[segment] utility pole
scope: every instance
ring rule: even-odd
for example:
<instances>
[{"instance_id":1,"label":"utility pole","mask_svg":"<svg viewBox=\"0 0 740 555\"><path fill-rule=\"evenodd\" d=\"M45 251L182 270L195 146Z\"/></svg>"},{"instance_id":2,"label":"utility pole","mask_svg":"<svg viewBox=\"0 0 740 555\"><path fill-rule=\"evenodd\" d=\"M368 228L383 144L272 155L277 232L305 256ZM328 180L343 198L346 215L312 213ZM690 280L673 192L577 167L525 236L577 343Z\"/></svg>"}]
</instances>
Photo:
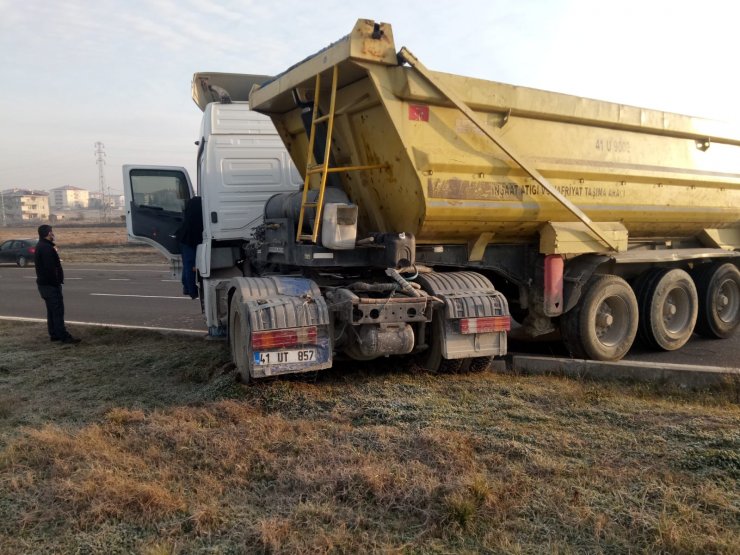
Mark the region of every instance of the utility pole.
<instances>
[{"instance_id":1,"label":"utility pole","mask_svg":"<svg viewBox=\"0 0 740 555\"><path fill-rule=\"evenodd\" d=\"M4 202L4 193L1 189L0 192L0 203L1 207L0 209L2 212L2 224L4 228L6 225L6 214Z\"/></svg>"},{"instance_id":2,"label":"utility pole","mask_svg":"<svg viewBox=\"0 0 740 555\"><path fill-rule=\"evenodd\" d=\"M105 159L106 154L104 150L105 146L103 143L98 141L94 144L96 161L98 167L99 183L99 191L101 199L100 216L100 221L107 224L110 220L109 192L106 188L105 177L104 171Z\"/></svg>"}]
</instances>

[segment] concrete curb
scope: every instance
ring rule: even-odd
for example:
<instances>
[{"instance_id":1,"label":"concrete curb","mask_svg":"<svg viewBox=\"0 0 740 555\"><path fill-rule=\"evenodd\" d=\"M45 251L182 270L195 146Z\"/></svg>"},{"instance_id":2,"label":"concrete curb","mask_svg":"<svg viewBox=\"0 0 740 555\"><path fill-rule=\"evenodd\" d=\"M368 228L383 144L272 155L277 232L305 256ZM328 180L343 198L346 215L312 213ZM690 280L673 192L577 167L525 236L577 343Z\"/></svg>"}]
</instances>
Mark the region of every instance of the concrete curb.
<instances>
[{"instance_id":1,"label":"concrete curb","mask_svg":"<svg viewBox=\"0 0 740 555\"><path fill-rule=\"evenodd\" d=\"M740 369L716 367L629 361L607 362L561 358L513 355L509 371L516 373L547 375L563 375L575 378L585 378L599 380L624 380L665 383L693 389L699 389L736 384L740 385ZM500 372L500 366L493 369Z\"/></svg>"}]
</instances>

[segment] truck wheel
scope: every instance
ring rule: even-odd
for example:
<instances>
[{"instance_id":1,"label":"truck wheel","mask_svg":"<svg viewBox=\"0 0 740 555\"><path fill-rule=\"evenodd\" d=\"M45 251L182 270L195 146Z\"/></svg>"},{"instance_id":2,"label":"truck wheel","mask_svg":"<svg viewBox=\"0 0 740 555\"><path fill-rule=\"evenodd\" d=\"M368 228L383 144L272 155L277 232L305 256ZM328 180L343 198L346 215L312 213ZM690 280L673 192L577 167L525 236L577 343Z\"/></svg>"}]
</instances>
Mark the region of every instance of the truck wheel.
<instances>
[{"instance_id":1,"label":"truck wheel","mask_svg":"<svg viewBox=\"0 0 740 555\"><path fill-rule=\"evenodd\" d=\"M704 337L721 339L731 337L740 324L740 272L734 264L730 263L701 266L694 272L694 277L699 299L699 311L695 331Z\"/></svg>"},{"instance_id":2,"label":"truck wheel","mask_svg":"<svg viewBox=\"0 0 740 555\"><path fill-rule=\"evenodd\" d=\"M17 264L19 267L23 267L27 266L28 262L27 258L24 256L19 256L17 260Z\"/></svg>"},{"instance_id":3,"label":"truck wheel","mask_svg":"<svg viewBox=\"0 0 740 555\"><path fill-rule=\"evenodd\" d=\"M634 340L638 325L638 310L636 298L631 288L622 278L612 275L594 276L587 284L584 294L576 306L561 317L561 334L566 345L573 357L607 361L619 360L628 352Z\"/></svg>"},{"instance_id":4,"label":"truck wheel","mask_svg":"<svg viewBox=\"0 0 740 555\"><path fill-rule=\"evenodd\" d=\"M233 303L230 310L229 321L229 343L232 359L236 367L240 382L247 384L250 380L248 349L247 338L249 334L248 325L246 319L241 313L236 303Z\"/></svg>"},{"instance_id":5,"label":"truck wheel","mask_svg":"<svg viewBox=\"0 0 740 555\"><path fill-rule=\"evenodd\" d=\"M686 271L679 269L660 269L656 271L650 271L639 278L635 284L635 288L638 301L639 314L638 337L648 347L669 351L679 349L691 338L697 318L698 304L697 291L693 281Z\"/></svg>"},{"instance_id":6,"label":"truck wheel","mask_svg":"<svg viewBox=\"0 0 740 555\"><path fill-rule=\"evenodd\" d=\"M426 370L433 373L458 373L466 370L470 362L470 359L445 359L442 355L442 341L444 325L444 318L441 311L435 311L432 321L431 326L427 326L427 341L428 348L421 353L419 363Z\"/></svg>"},{"instance_id":7,"label":"truck wheel","mask_svg":"<svg viewBox=\"0 0 740 555\"><path fill-rule=\"evenodd\" d=\"M476 357L469 359L469 364L468 371L473 373L480 372L488 371L489 370L494 357L490 356L485 356L483 357Z\"/></svg>"}]
</instances>

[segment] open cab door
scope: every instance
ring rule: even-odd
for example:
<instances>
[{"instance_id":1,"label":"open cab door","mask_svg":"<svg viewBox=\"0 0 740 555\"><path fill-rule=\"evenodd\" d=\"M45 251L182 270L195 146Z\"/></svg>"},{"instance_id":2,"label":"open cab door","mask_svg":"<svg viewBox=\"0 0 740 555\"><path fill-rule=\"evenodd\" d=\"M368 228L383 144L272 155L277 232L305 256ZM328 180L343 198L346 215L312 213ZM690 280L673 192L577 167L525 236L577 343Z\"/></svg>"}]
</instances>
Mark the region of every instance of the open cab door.
<instances>
[{"instance_id":1,"label":"open cab door","mask_svg":"<svg viewBox=\"0 0 740 555\"><path fill-rule=\"evenodd\" d=\"M123 186L126 208L126 224L129 238L153 246L171 261L173 273L177 273L181 267L181 252L175 233L183 221L183 212L186 204L193 195L193 190L187 170L181 167L158 166L123 165Z\"/></svg>"}]
</instances>

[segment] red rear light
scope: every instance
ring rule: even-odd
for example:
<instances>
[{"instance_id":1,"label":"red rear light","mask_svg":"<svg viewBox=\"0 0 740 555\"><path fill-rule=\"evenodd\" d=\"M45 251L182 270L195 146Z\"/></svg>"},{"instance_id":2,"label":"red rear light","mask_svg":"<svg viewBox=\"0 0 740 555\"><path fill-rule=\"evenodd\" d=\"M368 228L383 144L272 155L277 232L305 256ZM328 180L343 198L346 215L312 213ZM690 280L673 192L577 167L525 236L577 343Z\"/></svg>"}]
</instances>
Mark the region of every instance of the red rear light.
<instances>
[{"instance_id":1,"label":"red rear light","mask_svg":"<svg viewBox=\"0 0 740 555\"><path fill-rule=\"evenodd\" d=\"M493 316L495 317L471 318L460 319L460 334L466 334L487 333L509 331L511 327L510 316Z\"/></svg>"},{"instance_id":2,"label":"red rear light","mask_svg":"<svg viewBox=\"0 0 740 555\"><path fill-rule=\"evenodd\" d=\"M29 249L28 250L30 254L34 254L36 249L34 248L36 247L29 247Z\"/></svg>"},{"instance_id":3,"label":"red rear light","mask_svg":"<svg viewBox=\"0 0 740 555\"><path fill-rule=\"evenodd\" d=\"M253 350L277 349L305 344L316 344L317 340L317 326L283 329L258 332L253 332L252 337L252 344Z\"/></svg>"}]
</instances>

